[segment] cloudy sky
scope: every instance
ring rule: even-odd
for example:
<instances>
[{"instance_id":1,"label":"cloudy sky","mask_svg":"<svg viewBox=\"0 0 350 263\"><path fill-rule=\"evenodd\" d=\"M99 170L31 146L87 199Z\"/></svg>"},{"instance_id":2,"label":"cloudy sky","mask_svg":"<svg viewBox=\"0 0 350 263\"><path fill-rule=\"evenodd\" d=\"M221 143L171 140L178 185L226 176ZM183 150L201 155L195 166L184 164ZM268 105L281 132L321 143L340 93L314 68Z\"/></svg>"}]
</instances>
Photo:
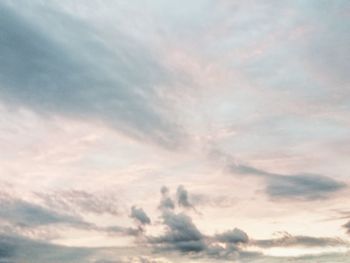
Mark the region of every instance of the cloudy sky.
<instances>
[{"instance_id":1,"label":"cloudy sky","mask_svg":"<svg viewBox=\"0 0 350 263\"><path fill-rule=\"evenodd\" d=\"M12 0L2 0L0 8L0 263L102 263L239 262L269 263L286 262L350 262L350 30L350 2L345 0L247 0L201 0L181 1L159 0Z\"/></svg>"}]
</instances>

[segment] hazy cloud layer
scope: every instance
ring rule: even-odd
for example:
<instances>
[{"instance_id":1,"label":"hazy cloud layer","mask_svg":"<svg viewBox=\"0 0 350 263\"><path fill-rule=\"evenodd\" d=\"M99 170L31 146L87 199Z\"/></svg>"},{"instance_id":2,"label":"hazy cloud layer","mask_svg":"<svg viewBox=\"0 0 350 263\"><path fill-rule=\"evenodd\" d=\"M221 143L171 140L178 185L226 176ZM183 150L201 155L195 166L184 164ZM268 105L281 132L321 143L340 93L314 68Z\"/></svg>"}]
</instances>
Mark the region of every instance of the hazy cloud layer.
<instances>
[{"instance_id":1,"label":"hazy cloud layer","mask_svg":"<svg viewBox=\"0 0 350 263\"><path fill-rule=\"evenodd\" d=\"M1 203L0 218L9 222L16 225L28 227L34 227L43 225L58 224L64 224L79 225L86 226L86 224L78 218L72 216L68 214L60 213L42 206L22 200L9 197L5 198L1 198Z\"/></svg>"},{"instance_id":2,"label":"hazy cloud layer","mask_svg":"<svg viewBox=\"0 0 350 263\"><path fill-rule=\"evenodd\" d=\"M73 248L61 246L54 245L38 241L17 236L5 235L1 235L0 238L0 262L31 262L46 263L51 262L66 263L64 262L77 263L84 262L87 258L87 257L93 253L93 249L81 248Z\"/></svg>"},{"instance_id":3,"label":"hazy cloud layer","mask_svg":"<svg viewBox=\"0 0 350 263\"><path fill-rule=\"evenodd\" d=\"M65 191L58 192L46 194L48 193L38 193L37 196L41 198L45 202L47 206L55 208L59 210L63 210L78 213L92 213L99 214L104 213L112 215L118 215L119 213L117 199L115 196L108 195L101 193L90 193L85 191L77 190L69 190Z\"/></svg>"},{"instance_id":4,"label":"hazy cloud layer","mask_svg":"<svg viewBox=\"0 0 350 263\"><path fill-rule=\"evenodd\" d=\"M113 263L117 262L146 263L193 262L208 263L231 262L267 263L348 262L350 257L349 237L350 155L349 0L269 1L192 0L187 1L153 0L114 1L106 0L24 0L18 1L2 0L0 7L0 189L0 263Z\"/></svg>"},{"instance_id":5,"label":"hazy cloud layer","mask_svg":"<svg viewBox=\"0 0 350 263\"><path fill-rule=\"evenodd\" d=\"M148 235L143 227L153 224L142 208L132 206L130 217L140 224L139 228L114 226L106 227L89 226L87 229L113 234L138 238L138 248L132 253L138 253L137 249L148 248L141 253L145 256L132 257L128 252L124 252L126 256L114 256L118 262L146 262L164 262L156 257L162 257L170 253L169 262L173 262L171 257L180 258L190 257L194 260L199 259L206 261L228 260L239 259L243 261L269 262L274 259L248 249L252 247L268 248L279 247L348 247L349 243L339 238L300 236L294 236L286 232L280 233L280 237L272 239L264 239L256 240L249 238L247 233L239 228L235 228L213 235L204 235L189 214L182 212L176 212L177 207L162 207L160 224L164 227L164 232L159 235ZM55 245L48 241L30 239L14 233L0 235L0 259L5 262L13 262L24 259L32 254L36 256L30 258L31 262L94 262L94 257L102 258L97 262L105 262L104 253L119 254L114 249L96 248L92 249L84 248L73 248ZM40 225L64 223L69 224L74 228L81 228L83 221L77 222L68 217L59 216L54 212L32 204L18 201L11 199L14 208L5 210L8 215L5 219L16 218L24 218L20 224L25 224L29 227ZM169 189L164 187L161 190L161 203L165 195L169 195ZM295 258L301 262L303 258ZM37 218L33 223L32 217ZM313 259L320 259L316 255ZM16 211L15 215L10 211Z\"/></svg>"},{"instance_id":6,"label":"hazy cloud layer","mask_svg":"<svg viewBox=\"0 0 350 263\"><path fill-rule=\"evenodd\" d=\"M166 147L176 147L183 138L183 133L178 125L169 118L163 115L161 108L157 108L157 95L154 87L165 85L167 72L152 54L151 50L144 46L140 46L127 36L119 33L118 38L113 44L113 50L108 44L103 42L97 32L82 22L56 10L52 10L49 4L43 5L36 2L28 5L28 14L17 12L12 6L5 3L1 4L0 13L2 28L1 46L0 53L2 60L0 79L0 92L2 101L13 106L25 106L45 116L58 114L74 118L89 119L104 123L121 132L139 139L157 143ZM50 30L63 25L65 32L61 37L69 38L70 41L57 40L57 32ZM45 17L39 16L25 17L39 12L47 12Z\"/></svg>"}]
</instances>

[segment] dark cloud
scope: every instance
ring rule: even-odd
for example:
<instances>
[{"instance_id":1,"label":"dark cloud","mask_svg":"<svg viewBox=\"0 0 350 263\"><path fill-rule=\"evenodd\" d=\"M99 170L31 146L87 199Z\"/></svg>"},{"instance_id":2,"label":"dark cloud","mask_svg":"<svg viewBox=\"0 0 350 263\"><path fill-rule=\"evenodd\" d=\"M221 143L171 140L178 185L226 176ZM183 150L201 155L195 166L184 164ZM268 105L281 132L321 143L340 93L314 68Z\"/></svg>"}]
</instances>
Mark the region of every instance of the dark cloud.
<instances>
[{"instance_id":1,"label":"dark cloud","mask_svg":"<svg viewBox=\"0 0 350 263\"><path fill-rule=\"evenodd\" d=\"M336 192L346 187L345 183L339 182L329 177L323 175L309 174L293 174L287 175L268 172L251 166L241 165L234 164L230 166L230 170L235 173L246 174L263 177L266 181L266 192L270 197L277 198L303 199L310 200L327 198L329 194Z\"/></svg>"},{"instance_id":2,"label":"dark cloud","mask_svg":"<svg viewBox=\"0 0 350 263\"><path fill-rule=\"evenodd\" d=\"M78 218L67 214L59 213L39 205L18 199L8 198L1 198L0 218L10 222L15 225L25 226L30 227L34 227L42 225L57 224L67 224L85 226L89 225Z\"/></svg>"},{"instance_id":3,"label":"dark cloud","mask_svg":"<svg viewBox=\"0 0 350 263\"><path fill-rule=\"evenodd\" d=\"M0 262L17 262L40 263L77 263L86 262L87 257L93 252L93 249L73 248L55 245L48 243L43 242L14 235L0 235Z\"/></svg>"},{"instance_id":4,"label":"dark cloud","mask_svg":"<svg viewBox=\"0 0 350 263\"><path fill-rule=\"evenodd\" d=\"M180 254L194 258L202 258L208 260L240 260L250 262L254 260L265 262L269 262L270 257L264 256L262 252L253 252L246 249L252 247L268 248L277 247L336 247L349 246L348 242L340 238L324 237L315 237L299 235L293 236L286 232L279 232L280 236L274 239L256 240L249 238L248 234L241 229L237 228L213 235L204 235L195 224L190 216L185 213L176 213L172 210L163 208L161 217L162 219L161 223L165 226L165 230L164 234L157 236L146 236L147 245L153 248L156 253L173 252L180 252ZM162 199L169 194L169 189L165 187L161 188ZM320 256L314 256L315 260ZM255 168L248 168L251 171ZM281 257L280 260L287 259ZM301 262L305 259L300 258Z\"/></svg>"},{"instance_id":5,"label":"dark cloud","mask_svg":"<svg viewBox=\"0 0 350 263\"><path fill-rule=\"evenodd\" d=\"M124 227L115 225L102 227L85 221L84 219L74 213L70 213L70 209L65 209L64 206L60 207L55 206L50 208L34 203L19 199L4 193L0 193L0 233L6 233L21 234L22 236L35 237L35 238L39 237L43 239L48 240L57 235L53 230L48 227L58 225L71 227L88 231L95 231L111 235L134 236L134 237L142 235L144 231L143 225L151 223L150 219L143 210L133 207L131 215L140 225L137 227Z\"/></svg>"},{"instance_id":6,"label":"dark cloud","mask_svg":"<svg viewBox=\"0 0 350 263\"><path fill-rule=\"evenodd\" d=\"M221 258L237 258L241 251L240 246L243 243L247 243L249 239L246 233L241 230L236 228L232 230L213 236L207 236L201 233L193 221L191 217L184 213L176 213L167 207L162 207L162 202L168 198L169 190L166 186L161 188L162 197L161 201L162 215L162 223L165 227L165 234L155 237L147 237L148 243L152 245L157 251L172 251L194 256L212 257ZM192 207L188 200L188 194L182 185L177 188L177 195L179 206L182 201L182 206ZM215 243L225 243L225 246L219 246Z\"/></svg>"},{"instance_id":7,"label":"dark cloud","mask_svg":"<svg viewBox=\"0 0 350 263\"><path fill-rule=\"evenodd\" d=\"M7 236L3 237L0 236L0 262L5 259L9 259L13 257L15 257L14 256L16 252L16 247L9 243L6 237Z\"/></svg>"},{"instance_id":8,"label":"dark cloud","mask_svg":"<svg viewBox=\"0 0 350 263\"><path fill-rule=\"evenodd\" d=\"M159 207L161 210L166 209L174 209L175 207L174 201L169 197L169 189L165 186L164 185L161 189L161 194L162 196L161 201Z\"/></svg>"},{"instance_id":9,"label":"dark cloud","mask_svg":"<svg viewBox=\"0 0 350 263\"><path fill-rule=\"evenodd\" d=\"M134 206L131 208L131 212L130 217L135 219L140 223L143 225L150 224L151 222L150 218L148 216L144 211L142 208L138 208Z\"/></svg>"},{"instance_id":10,"label":"dark cloud","mask_svg":"<svg viewBox=\"0 0 350 263\"><path fill-rule=\"evenodd\" d=\"M320 175L306 174L299 174L297 175L292 175L275 177L268 180L267 192L270 196L275 197L282 197L289 198L298 197L306 199L319 199L326 198L329 193L335 192L345 187L345 184L334 180L328 177Z\"/></svg>"},{"instance_id":11,"label":"dark cloud","mask_svg":"<svg viewBox=\"0 0 350 263\"><path fill-rule=\"evenodd\" d=\"M168 197L166 197L162 199L160 204L160 208L163 209L174 209L175 207L175 205L172 199Z\"/></svg>"},{"instance_id":12,"label":"dark cloud","mask_svg":"<svg viewBox=\"0 0 350 263\"><path fill-rule=\"evenodd\" d=\"M350 221L345 224L343 226L347 231L348 234L350 234Z\"/></svg>"},{"instance_id":13,"label":"dark cloud","mask_svg":"<svg viewBox=\"0 0 350 263\"><path fill-rule=\"evenodd\" d=\"M189 208L193 208L193 205L190 203L188 193L184 186L180 185L181 186L178 186L176 194L177 200L178 205L182 207Z\"/></svg>"},{"instance_id":14,"label":"dark cloud","mask_svg":"<svg viewBox=\"0 0 350 263\"><path fill-rule=\"evenodd\" d=\"M347 245L349 243L339 238L318 237L304 236L300 235L294 236L286 232L283 232L281 237L272 239L258 240L252 241L252 244L261 247L265 248L274 247L315 247L336 246Z\"/></svg>"},{"instance_id":15,"label":"dark cloud","mask_svg":"<svg viewBox=\"0 0 350 263\"><path fill-rule=\"evenodd\" d=\"M157 88L169 85L169 75L151 50L140 45L133 39L120 33L112 44L113 48L109 48L102 36L82 22L74 19L66 13L61 12L57 8L54 12L49 4L39 4L34 2L23 8L19 8L20 12L9 6L4 3L0 3L0 56L2 62L0 66L0 93L2 102L12 106L26 107L44 116L57 114L75 118L92 120L101 122L121 132L138 139L155 143L168 148L178 147L185 136L181 127L175 123L174 118L169 118L165 113L166 105L163 105ZM61 29L58 34L53 28ZM45 16L40 15L45 12Z\"/></svg>"},{"instance_id":16,"label":"dark cloud","mask_svg":"<svg viewBox=\"0 0 350 263\"><path fill-rule=\"evenodd\" d=\"M176 250L182 252L198 252L202 251L207 247L204 241L204 237L201 233L197 228L190 217L182 213L180 214L176 214L170 211L164 211L162 216L164 225L166 226L166 232L164 235L150 239L152 243L158 245L160 249L171 250Z\"/></svg>"},{"instance_id":17,"label":"dark cloud","mask_svg":"<svg viewBox=\"0 0 350 263\"><path fill-rule=\"evenodd\" d=\"M237 228L233 229L216 235L215 239L220 242L227 243L235 243L233 244L240 243L247 243L249 240L248 235L243 231Z\"/></svg>"},{"instance_id":18,"label":"dark cloud","mask_svg":"<svg viewBox=\"0 0 350 263\"><path fill-rule=\"evenodd\" d=\"M179 252L185 255L197 258L235 259L239 258L240 256L244 256L244 253L249 254L249 257L256 256L256 253L251 254L242 250L241 245L248 242L248 236L242 230L236 229L213 236L207 236L201 233L200 231L189 216L183 213L177 214L170 211L165 211L162 216L166 230L163 235L156 237L149 237L148 242L154 247L156 252L162 253L165 251ZM218 243L224 243L224 245L218 245Z\"/></svg>"}]
</instances>

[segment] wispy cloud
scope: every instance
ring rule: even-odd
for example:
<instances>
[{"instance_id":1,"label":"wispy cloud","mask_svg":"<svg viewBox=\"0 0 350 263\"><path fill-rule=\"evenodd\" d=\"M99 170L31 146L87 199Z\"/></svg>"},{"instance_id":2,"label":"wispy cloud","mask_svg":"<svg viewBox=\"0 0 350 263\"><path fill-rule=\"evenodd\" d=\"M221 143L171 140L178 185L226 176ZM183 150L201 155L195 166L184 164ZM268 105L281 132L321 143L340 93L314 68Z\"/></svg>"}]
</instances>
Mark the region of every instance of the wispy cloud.
<instances>
[{"instance_id":1,"label":"wispy cloud","mask_svg":"<svg viewBox=\"0 0 350 263\"><path fill-rule=\"evenodd\" d=\"M281 174L264 171L251 166L233 164L230 167L231 171L235 173L251 175L262 177L266 180L266 192L270 197L277 198L287 198L304 199L309 200L326 198L330 194L336 192L346 187L345 183L337 181L329 177L323 175L309 174Z\"/></svg>"},{"instance_id":2,"label":"wispy cloud","mask_svg":"<svg viewBox=\"0 0 350 263\"><path fill-rule=\"evenodd\" d=\"M3 28L0 53L3 61L1 69L1 99L5 103L20 107L26 106L44 116L59 115L101 122L123 133L138 139L148 141L172 148L177 147L185 135L180 126L170 118L165 116L161 106L157 107L157 91L154 89L167 83L166 70L147 47L141 46L127 36L120 33L112 49L102 41L98 34L94 29L64 13L56 10L52 10L49 4L43 5L33 2L31 12L47 12L47 20L39 18L35 21L30 20L26 15L15 11L12 6L1 3L1 23ZM50 27L57 27L62 25L66 28L65 35L71 41L58 40ZM44 26L37 26L41 23L48 23Z\"/></svg>"},{"instance_id":3,"label":"wispy cloud","mask_svg":"<svg viewBox=\"0 0 350 263\"><path fill-rule=\"evenodd\" d=\"M350 194L349 137L350 124L349 89L349 1L243 1L209 0L177 1L157 0L114 1L104 0L18 1L4 0L0 5L0 189L0 262L52 263L176 262L229 262L233 261L265 263L280 262L346 262L349 257L349 220L347 206Z\"/></svg>"}]
</instances>

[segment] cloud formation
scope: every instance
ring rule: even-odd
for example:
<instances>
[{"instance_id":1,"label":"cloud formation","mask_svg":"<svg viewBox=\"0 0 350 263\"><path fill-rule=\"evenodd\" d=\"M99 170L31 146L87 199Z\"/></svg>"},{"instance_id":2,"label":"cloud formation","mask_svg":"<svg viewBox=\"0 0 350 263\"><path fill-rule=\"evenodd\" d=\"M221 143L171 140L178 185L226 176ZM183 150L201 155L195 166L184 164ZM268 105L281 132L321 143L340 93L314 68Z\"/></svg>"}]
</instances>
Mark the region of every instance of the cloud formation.
<instances>
[{"instance_id":1,"label":"cloud formation","mask_svg":"<svg viewBox=\"0 0 350 263\"><path fill-rule=\"evenodd\" d=\"M293 236L287 232L283 232L280 237L272 239L260 240L251 241L254 245L265 248L274 247L315 247L336 246L347 246L350 244L343 239L337 238L325 238L321 237L301 236Z\"/></svg>"},{"instance_id":2,"label":"cloud formation","mask_svg":"<svg viewBox=\"0 0 350 263\"><path fill-rule=\"evenodd\" d=\"M343 226L346 230L349 235L350 233L350 221L345 224Z\"/></svg>"},{"instance_id":3,"label":"cloud formation","mask_svg":"<svg viewBox=\"0 0 350 263\"><path fill-rule=\"evenodd\" d=\"M56 224L67 224L74 225L87 226L88 224L84 223L81 219L64 213L59 213L55 211L39 205L22 200L10 197L1 198L0 218L9 222L16 225L27 227L33 227L45 225Z\"/></svg>"},{"instance_id":4,"label":"cloud formation","mask_svg":"<svg viewBox=\"0 0 350 263\"><path fill-rule=\"evenodd\" d=\"M220 242L227 243L247 243L249 240L248 235L243 231L237 228L235 228L235 229L227 231L223 233L219 234L216 235L216 240Z\"/></svg>"},{"instance_id":5,"label":"cloud formation","mask_svg":"<svg viewBox=\"0 0 350 263\"><path fill-rule=\"evenodd\" d=\"M182 213L176 214L170 211L164 211L162 217L163 223L166 227L166 233L160 237L151 238L151 243L156 244L162 249L167 250L175 250L183 252L198 252L203 251L206 247L203 236L197 228L192 221L190 217Z\"/></svg>"},{"instance_id":6,"label":"cloud formation","mask_svg":"<svg viewBox=\"0 0 350 263\"><path fill-rule=\"evenodd\" d=\"M43 200L48 207L57 208L55 209L68 211L76 213L92 213L99 214L103 213L113 215L115 216L119 214L118 205L118 201L115 196L108 195L101 193L91 193L86 191L78 190L68 190L64 191L45 193L37 193L37 196Z\"/></svg>"},{"instance_id":7,"label":"cloud formation","mask_svg":"<svg viewBox=\"0 0 350 263\"><path fill-rule=\"evenodd\" d=\"M138 208L134 206L131 208L131 212L130 217L135 219L142 225L146 225L151 223L151 221L147 214L146 214L142 208Z\"/></svg>"},{"instance_id":8,"label":"cloud formation","mask_svg":"<svg viewBox=\"0 0 350 263\"><path fill-rule=\"evenodd\" d=\"M270 239L260 239L256 240L249 237L247 233L239 228L235 228L211 235L203 234L190 216L185 211L177 212L177 208L182 208L179 203L177 207L161 207L161 226L164 227L164 232L158 235L146 235L143 226L152 224L151 220L142 208L132 207L130 216L139 226L135 228L131 227L121 227L117 226L101 227L85 224L86 228L98 232L138 238L138 246L152 250L145 253L145 257L124 257L118 256L117 262L127 262L131 260L143 262L153 262L153 257L146 256L150 253L161 257L170 253L184 258L189 257L193 259L214 260L232 260L236 259L245 260L267 260L271 259L260 253L249 250L250 247L258 247L264 249L279 247L307 247L312 248L335 247L348 247L349 243L339 238L319 237L292 235L286 232L281 233L281 237ZM55 245L47 241L40 241L32 239L13 233L12 235L0 234L0 259L6 262L10 262L23 259L33 252L37 255L29 262L78 262L89 262L87 258L101 258L99 262L104 262L103 255L104 248L89 249L85 248L72 248ZM83 221L77 221L69 217L64 217L51 210L12 198L6 202L2 202L9 209L4 209L1 214L2 219L10 220L21 217L21 221L14 224L25 224L29 227L35 227L39 225L56 224L70 224L74 228L82 228L84 225ZM160 202L164 201L164 197L170 198L168 188L162 186Z\"/></svg>"},{"instance_id":9,"label":"cloud formation","mask_svg":"<svg viewBox=\"0 0 350 263\"><path fill-rule=\"evenodd\" d=\"M81 248L74 248L50 244L45 242L35 240L26 238L20 236L12 235L0 235L0 262L8 263L17 262L31 262L44 263L55 262L59 263L86 262L87 258L94 252L93 249Z\"/></svg>"},{"instance_id":10,"label":"cloud formation","mask_svg":"<svg viewBox=\"0 0 350 263\"><path fill-rule=\"evenodd\" d=\"M161 189L161 196L162 194L161 201L159 207L161 210L166 209L173 209L175 208L175 204L173 200L169 197L169 189L165 186L164 185Z\"/></svg>"},{"instance_id":11,"label":"cloud formation","mask_svg":"<svg viewBox=\"0 0 350 263\"><path fill-rule=\"evenodd\" d=\"M176 193L177 201L177 202L180 207L189 208L193 208L193 205L190 203L188 193L184 186L182 185L178 186Z\"/></svg>"},{"instance_id":12,"label":"cloud formation","mask_svg":"<svg viewBox=\"0 0 350 263\"><path fill-rule=\"evenodd\" d=\"M117 1L103 0L18 1L4 0L0 5L0 187L12 195L0 195L0 263L54 263L179 262L225 262L230 261L267 263L278 262L347 262L349 258L349 244L350 224L347 212L333 218L336 211L346 211L349 198L350 115L349 98L349 1L253 1L201 0L184 1L154 0ZM222 163L206 153L213 148L227 157ZM153 195L163 185L171 185L171 191L165 186L161 188L160 202Z\"/></svg>"},{"instance_id":13,"label":"cloud formation","mask_svg":"<svg viewBox=\"0 0 350 263\"><path fill-rule=\"evenodd\" d=\"M231 171L235 173L251 175L262 177L266 180L266 192L269 196L274 198L299 199L310 200L327 198L331 194L340 190L346 187L346 184L323 175L311 174L281 174L264 171L251 166L233 164L230 167Z\"/></svg>"},{"instance_id":14,"label":"cloud formation","mask_svg":"<svg viewBox=\"0 0 350 263\"><path fill-rule=\"evenodd\" d=\"M164 85L169 85L166 80L166 70L147 47L141 46L128 36L119 33L117 40L113 44L113 49L109 48L107 44L100 40L98 33L83 22L73 18L64 12L53 10L49 3L43 4L35 1L27 6L28 12L23 9L19 12L15 11L16 5L9 5L1 2L0 15L0 22L3 26L2 31L0 54L3 62L0 68L0 93L2 102L21 107L27 107L43 116L60 115L81 119L88 119L103 123L122 133L140 140L152 142L168 148L176 148L185 135L179 125L165 115L161 107L156 106L160 102L155 88ZM58 41L55 32L50 29L63 25L65 29L64 36L71 41ZM30 16L32 12L37 14L45 10L47 14L46 18L42 16Z\"/></svg>"}]
</instances>

